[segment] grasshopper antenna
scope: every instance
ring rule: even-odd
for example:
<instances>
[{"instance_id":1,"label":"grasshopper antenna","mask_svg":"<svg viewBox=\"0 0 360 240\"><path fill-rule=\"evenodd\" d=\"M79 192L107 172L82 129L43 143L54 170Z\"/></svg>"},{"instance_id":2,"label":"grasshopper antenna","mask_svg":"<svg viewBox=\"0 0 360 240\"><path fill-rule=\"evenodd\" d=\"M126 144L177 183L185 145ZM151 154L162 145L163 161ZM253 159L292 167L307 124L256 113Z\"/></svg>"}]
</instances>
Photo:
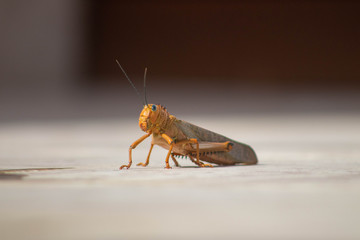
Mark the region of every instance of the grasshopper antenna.
<instances>
[{"instance_id":1,"label":"grasshopper antenna","mask_svg":"<svg viewBox=\"0 0 360 240\"><path fill-rule=\"evenodd\" d=\"M148 104L146 92L146 82L147 68L145 68L144 75L144 100L147 106L148 106Z\"/></svg>"},{"instance_id":2,"label":"grasshopper antenna","mask_svg":"<svg viewBox=\"0 0 360 240\"><path fill-rule=\"evenodd\" d=\"M129 82L136 92L137 94L140 98L141 99L140 93L138 91L133 83L128 76L125 71L122 67L120 63L119 63L117 59L115 59L118 65L122 71ZM145 106L144 100L143 102L142 100L142 104Z\"/></svg>"}]
</instances>

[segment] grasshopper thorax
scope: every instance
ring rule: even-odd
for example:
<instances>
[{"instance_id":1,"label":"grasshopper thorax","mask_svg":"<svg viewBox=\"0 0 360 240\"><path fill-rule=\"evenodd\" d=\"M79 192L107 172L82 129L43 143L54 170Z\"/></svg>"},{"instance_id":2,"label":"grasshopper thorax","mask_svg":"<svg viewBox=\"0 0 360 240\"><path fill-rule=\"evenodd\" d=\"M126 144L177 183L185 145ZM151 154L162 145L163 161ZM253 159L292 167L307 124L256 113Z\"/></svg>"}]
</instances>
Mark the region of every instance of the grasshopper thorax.
<instances>
[{"instance_id":1,"label":"grasshopper thorax","mask_svg":"<svg viewBox=\"0 0 360 240\"><path fill-rule=\"evenodd\" d=\"M141 113L140 114L139 121L139 125L142 130L146 132L160 132L166 129L168 126L170 122L169 120L174 117L167 112L166 108L160 105L152 104L147 104L149 105L145 105Z\"/></svg>"}]
</instances>

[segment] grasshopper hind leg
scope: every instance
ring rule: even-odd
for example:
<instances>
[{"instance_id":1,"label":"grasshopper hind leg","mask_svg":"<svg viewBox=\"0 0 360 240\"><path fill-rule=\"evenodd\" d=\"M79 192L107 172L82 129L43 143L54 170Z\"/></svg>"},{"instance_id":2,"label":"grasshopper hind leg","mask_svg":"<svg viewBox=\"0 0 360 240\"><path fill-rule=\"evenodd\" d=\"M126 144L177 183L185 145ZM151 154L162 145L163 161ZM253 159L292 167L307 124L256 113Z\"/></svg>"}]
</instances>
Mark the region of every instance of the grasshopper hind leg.
<instances>
[{"instance_id":1,"label":"grasshopper hind leg","mask_svg":"<svg viewBox=\"0 0 360 240\"><path fill-rule=\"evenodd\" d=\"M192 162L199 166L200 167L212 167L214 166L210 164L206 164L200 161L199 159L199 161L195 160L190 154L188 156Z\"/></svg>"}]
</instances>

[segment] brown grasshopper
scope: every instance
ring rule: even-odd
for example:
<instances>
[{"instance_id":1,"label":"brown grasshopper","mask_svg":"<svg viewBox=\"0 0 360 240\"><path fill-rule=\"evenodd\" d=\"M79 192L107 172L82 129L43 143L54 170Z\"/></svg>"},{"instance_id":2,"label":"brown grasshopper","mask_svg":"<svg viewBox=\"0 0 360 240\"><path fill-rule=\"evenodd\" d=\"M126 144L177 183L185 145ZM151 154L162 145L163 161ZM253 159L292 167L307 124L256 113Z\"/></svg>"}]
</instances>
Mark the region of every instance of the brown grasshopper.
<instances>
[{"instance_id":1,"label":"brown grasshopper","mask_svg":"<svg viewBox=\"0 0 360 240\"><path fill-rule=\"evenodd\" d=\"M129 164L120 166L120 169L129 168L132 164L132 150L136 148L142 141L152 135L152 140L149 152L145 163L140 163L136 166L148 166L150 157L154 145L158 145L168 150L165 161L166 165L165 168L170 169L169 158L171 157L177 167L179 165L175 157L188 157L194 163L200 167L214 167L210 164L204 163L203 161L220 165L233 165L238 164L249 165L257 163L257 158L253 149L247 145L233 140L221 135L189 123L178 119L169 113L164 106L147 103L146 94L146 75L147 69L145 69L144 78L144 99L143 103L144 107L140 115L139 122L139 126L146 134L134 142L129 148ZM120 68L138 95L141 96L132 82L118 61L116 60Z\"/></svg>"}]
</instances>

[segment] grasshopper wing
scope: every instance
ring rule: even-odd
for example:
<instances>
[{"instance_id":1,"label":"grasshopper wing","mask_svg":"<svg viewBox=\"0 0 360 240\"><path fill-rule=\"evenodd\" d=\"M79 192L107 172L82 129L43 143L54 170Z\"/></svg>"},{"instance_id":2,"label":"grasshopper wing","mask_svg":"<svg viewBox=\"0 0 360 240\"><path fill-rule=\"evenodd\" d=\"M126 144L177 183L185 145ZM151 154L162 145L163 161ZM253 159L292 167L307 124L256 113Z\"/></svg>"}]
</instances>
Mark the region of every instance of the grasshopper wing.
<instances>
[{"instance_id":1,"label":"grasshopper wing","mask_svg":"<svg viewBox=\"0 0 360 240\"><path fill-rule=\"evenodd\" d=\"M255 153L253 149L248 145L238 142L219 134L213 132L203 128L197 126L182 120L177 120L175 123L178 128L189 138L196 138L201 146L201 142L213 142L220 143L230 141L233 145L232 149L228 152L217 152L210 154L204 154L200 156L200 160L221 165L225 165L244 164L257 164L257 158Z\"/></svg>"}]
</instances>

